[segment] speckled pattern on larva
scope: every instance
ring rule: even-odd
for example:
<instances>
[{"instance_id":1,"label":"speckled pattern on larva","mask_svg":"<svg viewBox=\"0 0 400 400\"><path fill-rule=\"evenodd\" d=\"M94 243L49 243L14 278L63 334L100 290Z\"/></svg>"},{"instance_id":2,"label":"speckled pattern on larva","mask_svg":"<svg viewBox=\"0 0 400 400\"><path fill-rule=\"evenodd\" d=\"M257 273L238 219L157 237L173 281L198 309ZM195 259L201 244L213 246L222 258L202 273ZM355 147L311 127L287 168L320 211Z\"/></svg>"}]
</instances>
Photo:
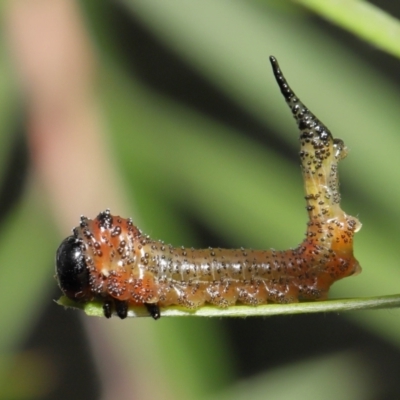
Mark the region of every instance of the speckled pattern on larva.
<instances>
[{"instance_id":1,"label":"speckled pattern on larva","mask_svg":"<svg viewBox=\"0 0 400 400\"><path fill-rule=\"evenodd\" d=\"M152 239L133 225L132 220L111 215L109 210L102 212L93 220L81 216L80 226L74 229L73 235L64 241L57 254L57 270L60 287L66 295L78 301L104 300L104 313L109 318L114 307L121 318L125 318L129 304L147 306L154 318L159 318L159 308L171 305L181 305L188 308L198 308L207 302L223 308L238 303L256 305L269 302L280 303L296 302L300 300L322 300L326 298L330 287L336 280L358 273L361 269L353 254L353 235L362 227L357 219L345 214L340 207L340 196L338 186L338 162L346 156L346 147L341 140L333 138L330 132L302 103L291 90L282 74L275 58L270 57L273 71L282 93L291 110L300 130L300 155L309 220L305 239L297 248L283 251L265 250L211 248L207 249L177 248ZM65 260L72 248L74 255ZM68 240L68 246L61 247Z\"/></svg>"}]
</instances>

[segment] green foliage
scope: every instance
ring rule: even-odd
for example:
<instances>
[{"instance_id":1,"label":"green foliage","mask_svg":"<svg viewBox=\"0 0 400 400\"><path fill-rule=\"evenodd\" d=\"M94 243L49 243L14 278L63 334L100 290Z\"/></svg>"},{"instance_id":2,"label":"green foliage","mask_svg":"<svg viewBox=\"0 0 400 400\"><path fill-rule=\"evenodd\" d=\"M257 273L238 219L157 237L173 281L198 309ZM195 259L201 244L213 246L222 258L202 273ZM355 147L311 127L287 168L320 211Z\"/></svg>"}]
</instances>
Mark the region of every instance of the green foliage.
<instances>
[{"instance_id":1,"label":"green foliage","mask_svg":"<svg viewBox=\"0 0 400 400\"><path fill-rule=\"evenodd\" d=\"M400 34L399 20L375 6L363 0L328 0L324 1L318 0L293 0L306 7L312 11L336 25L356 35L361 39L382 50L397 57L400 57L400 46L398 38Z\"/></svg>"}]
</instances>

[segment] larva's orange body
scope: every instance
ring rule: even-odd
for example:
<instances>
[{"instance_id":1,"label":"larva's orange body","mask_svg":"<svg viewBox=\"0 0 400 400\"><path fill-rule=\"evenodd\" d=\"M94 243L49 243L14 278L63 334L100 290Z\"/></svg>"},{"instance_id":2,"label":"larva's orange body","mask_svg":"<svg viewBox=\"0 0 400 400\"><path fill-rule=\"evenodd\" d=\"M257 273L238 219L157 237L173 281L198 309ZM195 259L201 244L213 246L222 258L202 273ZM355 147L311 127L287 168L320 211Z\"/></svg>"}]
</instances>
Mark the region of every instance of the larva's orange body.
<instances>
[{"instance_id":1,"label":"larva's orange body","mask_svg":"<svg viewBox=\"0 0 400 400\"><path fill-rule=\"evenodd\" d=\"M108 209L93 220L82 217L80 226L74 229L74 235L64 240L57 253L57 275L61 289L69 297L77 301L104 300L104 312L107 317L111 316L113 307L121 318L125 318L129 304L147 306L154 319L159 317L159 307L178 305L195 309L207 302L223 308L238 303L256 305L269 302L280 303L296 302L303 299L321 300L326 298L330 286L336 281L360 271L360 267L353 255L353 235L362 226L356 218L347 215L340 209L340 195L338 189L337 164L347 154L342 140L334 139L329 131L297 98L287 84L275 59L270 57L278 84L298 123L301 133L301 160L309 218L306 237L297 248L284 251L237 249L199 249L176 248L151 239L134 226L131 220L111 215Z\"/></svg>"}]
</instances>

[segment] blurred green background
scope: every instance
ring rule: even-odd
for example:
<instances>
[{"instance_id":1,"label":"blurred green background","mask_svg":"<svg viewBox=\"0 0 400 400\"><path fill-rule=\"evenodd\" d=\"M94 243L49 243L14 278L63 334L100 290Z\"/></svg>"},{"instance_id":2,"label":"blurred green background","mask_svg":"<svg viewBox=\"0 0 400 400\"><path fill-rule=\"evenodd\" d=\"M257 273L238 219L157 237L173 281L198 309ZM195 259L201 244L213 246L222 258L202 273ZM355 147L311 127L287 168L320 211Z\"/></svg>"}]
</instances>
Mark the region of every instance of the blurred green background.
<instances>
[{"instance_id":1,"label":"blurred green background","mask_svg":"<svg viewBox=\"0 0 400 400\"><path fill-rule=\"evenodd\" d=\"M359 218L364 227L355 237L355 253L363 269L362 275L336 283L331 291L331 297L369 296L400 293L399 236L400 209L399 162L400 134L399 61L293 3L269 0L232 1L144 0L98 1L82 0L77 2L97 61L96 92L107 129L110 157L114 158L124 194L135 207L135 222L147 233L174 245L267 248L283 249L296 246L303 238L306 220L298 155L297 128L270 71L268 56L276 56L289 83L302 100L350 149L349 157L339 165L343 210ZM170 319L91 320L82 313L64 310L52 301L61 295L54 279L54 256L57 246L70 231L60 231L59 216L50 210L48 195L34 178L35 166L24 97L4 36L0 44L0 210L0 299L2 304L0 338L0 399L190 398L195 399L392 399L400 397L400 312L396 310L364 311L339 315L306 315L226 320L192 318ZM400 6L396 2L376 1L372 2L400 19ZM71 185L71 201L79 202L79 195ZM94 208L92 218L101 210Z\"/></svg>"}]
</instances>

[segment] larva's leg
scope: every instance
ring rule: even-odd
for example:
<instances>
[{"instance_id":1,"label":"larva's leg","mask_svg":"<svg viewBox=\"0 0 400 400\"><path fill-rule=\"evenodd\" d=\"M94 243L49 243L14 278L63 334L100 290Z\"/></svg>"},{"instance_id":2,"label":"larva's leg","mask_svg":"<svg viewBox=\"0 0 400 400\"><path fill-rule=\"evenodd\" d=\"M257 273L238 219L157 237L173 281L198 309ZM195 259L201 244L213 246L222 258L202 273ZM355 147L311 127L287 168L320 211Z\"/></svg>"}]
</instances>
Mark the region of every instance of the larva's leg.
<instances>
[{"instance_id":1,"label":"larva's leg","mask_svg":"<svg viewBox=\"0 0 400 400\"><path fill-rule=\"evenodd\" d=\"M145 305L152 318L155 320L159 319L161 317L159 305L155 303L145 303Z\"/></svg>"},{"instance_id":2,"label":"larva's leg","mask_svg":"<svg viewBox=\"0 0 400 400\"><path fill-rule=\"evenodd\" d=\"M117 314L121 319L125 319L127 317L128 307L128 302L126 301L114 300Z\"/></svg>"},{"instance_id":3,"label":"larva's leg","mask_svg":"<svg viewBox=\"0 0 400 400\"><path fill-rule=\"evenodd\" d=\"M204 302L204 295L200 289L200 285L194 284L189 284L185 282L179 282L173 281L166 288L162 288L159 296L160 300L157 304L160 304L161 306L178 305L187 308L192 309L200 307Z\"/></svg>"},{"instance_id":4,"label":"larva's leg","mask_svg":"<svg viewBox=\"0 0 400 400\"><path fill-rule=\"evenodd\" d=\"M108 300L104 302L103 307L103 313L106 318L111 318L112 314L112 307L113 305L111 300Z\"/></svg>"},{"instance_id":5,"label":"larva's leg","mask_svg":"<svg viewBox=\"0 0 400 400\"><path fill-rule=\"evenodd\" d=\"M267 297L268 301L275 303L282 303L280 304L294 303L298 302L299 296L299 288L293 284L289 282L282 282L266 281L265 286L268 294Z\"/></svg>"},{"instance_id":6,"label":"larva's leg","mask_svg":"<svg viewBox=\"0 0 400 400\"><path fill-rule=\"evenodd\" d=\"M219 307L225 308L235 304L238 298L237 290L235 285L230 284L229 282L218 282L220 283L211 284L203 289L205 294L205 300L209 303L215 305Z\"/></svg>"}]
</instances>

